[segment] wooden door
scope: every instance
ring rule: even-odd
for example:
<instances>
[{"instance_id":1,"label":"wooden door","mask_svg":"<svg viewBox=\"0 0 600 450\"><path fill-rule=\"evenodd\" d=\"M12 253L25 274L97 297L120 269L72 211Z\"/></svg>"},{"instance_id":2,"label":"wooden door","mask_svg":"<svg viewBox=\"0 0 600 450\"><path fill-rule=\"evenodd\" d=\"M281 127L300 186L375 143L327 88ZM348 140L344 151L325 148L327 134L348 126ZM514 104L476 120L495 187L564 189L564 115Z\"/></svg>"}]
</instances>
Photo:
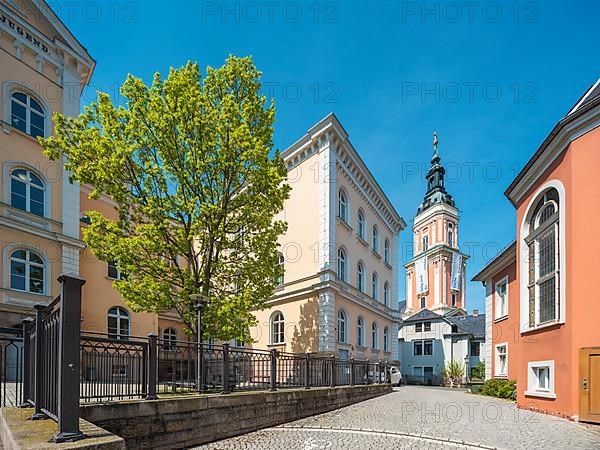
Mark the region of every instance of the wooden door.
<instances>
[{"instance_id":1,"label":"wooden door","mask_svg":"<svg viewBox=\"0 0 600 450\"><path fill-rule=\"evenodd\" d=\"M579 420L600 423L600 347L595 348L586 348L580 349L580 362L579 391Z\"/></svg>"}]
</instances>

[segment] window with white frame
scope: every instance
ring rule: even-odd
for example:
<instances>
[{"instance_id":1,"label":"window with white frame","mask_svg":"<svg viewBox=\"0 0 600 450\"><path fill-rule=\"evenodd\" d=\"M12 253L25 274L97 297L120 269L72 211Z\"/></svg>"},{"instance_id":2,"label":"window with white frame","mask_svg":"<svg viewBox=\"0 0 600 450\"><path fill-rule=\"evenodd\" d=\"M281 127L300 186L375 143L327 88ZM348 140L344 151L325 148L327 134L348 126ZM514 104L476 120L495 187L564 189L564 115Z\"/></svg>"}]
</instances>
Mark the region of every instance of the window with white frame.
<instances>
[{"instance_id":1,"label":"window with white frame","mask_svg":"<svg viewBox=\"0 0 600 450\"><path fill-rule=\"evenodd\" d=\"M560 255L559 238L559 193L554 187L543 193L537 201L529 220L528 235L524 238L528 248L528 274L529 326L533 328L537 326L555 322L559 320L559 259Z\"/></svg>"},{"instance_id":2,"label":"window with white frame","mask_svg":"<svg viewBox=\"0 0 600 450\"><path fill-rule=\"evenodd\" d=\"M107 277L111 279L117 280L121 280L126 278L127 277L125 273L121 271L116 262L108 262L107 265Z\"/></svg>"},{"instance_id":3,"label":"window with white frame","mask_svg":"<svg viewBox=\"0 0 600 450\"><path fill-rule=\"evenodd\" d=\"M385 263L390 264L391 256L391 252L390 243L388 239L385 239L384 244L384 261Z\"/></svg>"},{"instance_id":4,"label":"window with white frame","mask_svg":"<svg viewBox=\"0 0 600 450\"><path fill-rule=\"evenodd\" d=\"M348 223L348 200L346 192L344 190L340 189L338 193L338 217L345 222Z\"/></svg>"},{"instance_id":5,"label":"window with white frame","mask_svg":"<svg viewBox=\"0 0 600 450\"><path fill-rule=\"evenodd\" d=\"M30 96L21 92L14 92L11 96L11 125L15 128L33 137L44 137L45 119L45 113L40 103L35 100Z\"/></svg>"},{"instance_id":6,"label":"window with white frame","mask_svg":"<svg viewBox=\"0 0 600 450\"><path fill-rule=\"evenodd\" d=\"M527 389L524 395L551 398L556 398L556 394L554 388L554 361L552 360L545 361L529 362L528 365L528 374Z\"/></svg>"},{"instance_id":7,"label":"window with white frame","mask_svg":"<svg viewBox=\"0 0 600 450\"><path fill-rule=\"evenodd\" d=\"M374 225L372 231L372 247L375 252L379 253L379 234L378 229L376 225Z\"/></svg>"},{"instance_id":8,"label":"window with white frame","mask_svg":"<svg viewBox=\"0 0 600 450\"><path fill-rule=\"evenodd\" d=\"M166 350L173 350L177 348L177 332L174 328L170 327L166 329L165 329L163 333L163 348Z\"/></svg>"},{"instance_id":9,"label":"window with white frame","mask_svg":"<svg viewBox=\"0 0 600 450\"><path fill-rule=\"evenodd\" d=\"M414 340L413 343L413 356L433 356L433 340Z\"/></svg>"},{"instance_id":10,"label":"window with white frame","mask_svg":"<svg viewBox=\"0 0 600 450\"><path fill-rule=\"evenodd\" d=\"M271 316L271 322L270 326L271 334L270 338L271 344L283 344L285 341L285 325L284 316L281 312L277 311Z\"/></svg>"},{"instance_id":11,"label":"window with white frame","mask_svg":"<svg viewBox=\"0 0 600 450\"><path fill-rule=\"evenodd\" d=\"M347 335L347 316L345 310L338 310L337 331L337 340L342 343L346 343Z\"/></svg>"},{"instance_id":12,"label":"window with white frame","mask_svg":"<svg viewBox=\"0 0 600 450\"><path fill-rule=\"evenodd\" d=\"M390 350L390 346L389 331L388 327L384 327L383 335L384 343L384 352L389 352Z\"/></svg>"},{"instance_id":13,"label":"window with white frame","mask_svg":"<svg viewBox=\"0 0 600 450\"><path fill-rule=\"evenodd\" d=\"M506 377L508 373L508 361L507 352L508 343L503 343L495 346L495 368L494 375L497 377Z\"/></svg>"},{"instance_id":14,"label":"window with white frame","mask_svg":"<svg viewBox=\"0 0 600 450\"><path fill-rule=\"evenodd\" d=\"M364 332L365 334L364 325L364 320L362 317L358 317L357 322L357 346L362 347L365 345L364 338Z\"/></svg>"},{"instance_id":15,"label":"window with white frame","mask_svg":"<svg viewBox=\"0 0 600 450\"><path fill-rule=\"evenodd\" d=\"M24 168L16 168L11 173L10 182L11 206L15 208L35 214L44 218L45 212L45 186L41 178L31 171Z\"/></svg>"},{"instance_id":16,"label":"window with white frame","mask_svg":"<svg viewBox=\"0 0 600 450\"><path fill-rule=\"evenodd\" d=\"M285 262L284 257L282 253L278 253L278 256L277 263L280 269L280 272L277 281L277 285L281 287L284 283L284 276L285 270L284 266Z\"/></svg>"},{"instance_id":17,"label":"window with white frame","mask_svg":"<svg viewBox=\"0 0 600 450\"><path fill-rule=\"evenodd\" d=\"M366 224L365 215L362 209L358 209L357 220L357 234L361 239L365 240L366 232Z\"/></svg>"},{"instance_id":18,"label":"window with white frame","mask_svg":"<svg viewBox=\"0 0 600 450\"><path fill-rule=\"evenodd\" d=\"M428 250L428 246L429 242L428 235L424 235L422 238L422 251L424 252Z\"/></svg>"},{"instance_id":19,"label":"window with white frame","mask_svg":"<svg viewBox=\"0 0 600 450\"><path fill-rule=\"evenodd\" d=\"M390 306L390 299L391 295L389 282L385 280L384 285L383 295L384 297L384 305L386 306Z\"/></svg>"},{"instance_id":20,"label":"window with white frame","mask_svg":"<svg viewBox=\"0 0 600 450\"><path fill-rule=\"evenodd\" d=\"M12 252L10 259L10 289L39 294L44 294L45 290L45 282L44 278L45 266L44 262L41 256L35 252L27 249L19 249Z\"/></svg>"},{"instance_id":21,"label":"window with white frame","mask_svg":"<svg viewBox=\"0 0 600 450\"><path fill-rule=\"evenodd\" d=\"M454 228L453 223L449 222L447 226L447 242L449 246L453 246L454 240Z\"/></svg>"},{"instance_id":22,"label":"window with white frame","mask_svg":"<svg viewBox=\"0 0 600 450\"><path fill-rule=\"evenodd\" d=\"M372 297L374 300L378 300L379 293L378 276L376 272L373 272L372 277Z\"/></svg>"},{"instance_id":23,"label":"window with white frame","mask_svg":"<svg viewBox=\"0 0 600 450\"><path fill-rule=\"evenodd\" d=\"M495 319L500 319L508 316L508 278L504 277L495 284Z\"/></svg>"},{"instance_id":24,"label":"window with white frame","mask_svg":"<svg viewBox=\"0 0 600 450\"><path fill-rule=\"evenodd\" d=\"M371 345L372 349L378 349L378 326L376 322L373 322L372 325L372 341Z\"/></svg>"},{"instance_id":25,"label":"window with white frame","mask_svg":"<svg viewBox=\"0 0 600 450\"><path fill-rule=\"evenodd\" d=\"M357 265L357 288L360 292L364 292L365 288L365 271L363 263L359 261Z\"/></svg>"},{"instance_id":26,"label":"window with white frame","mask_svg":"<svg viewBox=\"0 0 600 450\"><path fill-rule=\"evenodd\" d=\"M347 281L347 255L345 249L341 248L338 251L338 278L342 281Z\"/></svg>"},{"instance_id":27,"label":"window with white frame","mask_svg":"<svg viewBox=\"0 0 600 450\"><path fill-rule=\"evenodd\" d=\"M108 331L109 337L117 339L123 339L129 337L131 333L130 334L131 321L129 312L123 308L119 307L114 307L109 309L108 314Z\"/></svg>"}]
</instances>

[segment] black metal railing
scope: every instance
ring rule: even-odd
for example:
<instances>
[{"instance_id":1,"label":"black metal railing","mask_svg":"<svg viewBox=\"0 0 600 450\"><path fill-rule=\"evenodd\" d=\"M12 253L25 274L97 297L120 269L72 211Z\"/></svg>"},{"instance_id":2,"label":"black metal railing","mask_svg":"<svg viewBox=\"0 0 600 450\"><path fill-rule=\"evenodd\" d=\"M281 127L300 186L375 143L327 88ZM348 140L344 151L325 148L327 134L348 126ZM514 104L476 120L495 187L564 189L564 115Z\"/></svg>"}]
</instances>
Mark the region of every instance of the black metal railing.
<instances>
[{"instance_id":1,"label":"black metal railing","mask_svg":"<svg viewBox=\"0 0 600 450\"><path fill-rule=\"evenodd\" d=\"M13 407L20 406L23 402L23 370L24 364L23 359L24 355L23 348L23 334L22 329L0 328L0 406L5 407Z\"/></svg>"}]
</instances>

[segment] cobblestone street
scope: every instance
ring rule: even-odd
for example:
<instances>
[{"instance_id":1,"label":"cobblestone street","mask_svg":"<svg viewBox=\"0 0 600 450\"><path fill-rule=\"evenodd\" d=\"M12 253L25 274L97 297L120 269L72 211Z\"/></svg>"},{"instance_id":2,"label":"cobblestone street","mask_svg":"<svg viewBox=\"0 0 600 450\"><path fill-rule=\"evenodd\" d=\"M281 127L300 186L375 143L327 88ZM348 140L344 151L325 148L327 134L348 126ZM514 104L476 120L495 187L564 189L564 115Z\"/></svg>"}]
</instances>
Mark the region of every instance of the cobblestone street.
<instances>
[{"instance_id":1,"label":"cobblestone street","mask_svg":"<svg viewBox=\"0 0 600 450\"><path fill-rule=\"evenodd\" d=\"M517 409L512 402L445 389L407 386L395 389L393 393L334 411L200 447L206 449L327 449L439 449L462 448L536 449L600 449L600 427L576 423L548 415Z\"/></svg>"}]
</instances>

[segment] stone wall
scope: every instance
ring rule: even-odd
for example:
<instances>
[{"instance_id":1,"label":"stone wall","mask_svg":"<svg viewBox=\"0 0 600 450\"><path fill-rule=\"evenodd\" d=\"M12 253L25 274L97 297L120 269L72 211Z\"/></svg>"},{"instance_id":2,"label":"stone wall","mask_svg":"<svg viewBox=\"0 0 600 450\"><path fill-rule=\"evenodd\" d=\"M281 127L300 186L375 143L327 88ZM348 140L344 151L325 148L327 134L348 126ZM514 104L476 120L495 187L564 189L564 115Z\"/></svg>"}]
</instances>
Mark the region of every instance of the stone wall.
<instances>
[{"instance_id":1,"label":"stone wall","mask_svg":"<svg viewBox=\"0 0 600 450\"><path fill-rule=\"evenodd\" d=\"M321 388L286 390L270 392L235 393L227 395L212 395L168 398L151 401L133 401L83 406L80 411L83 418L125 439L128 449L166 449L183 448L226 438L332 410L388 393L392 391L391 385L370 385L366 386L348 386L332 388Z\"/></svg>"}]
</instances>

